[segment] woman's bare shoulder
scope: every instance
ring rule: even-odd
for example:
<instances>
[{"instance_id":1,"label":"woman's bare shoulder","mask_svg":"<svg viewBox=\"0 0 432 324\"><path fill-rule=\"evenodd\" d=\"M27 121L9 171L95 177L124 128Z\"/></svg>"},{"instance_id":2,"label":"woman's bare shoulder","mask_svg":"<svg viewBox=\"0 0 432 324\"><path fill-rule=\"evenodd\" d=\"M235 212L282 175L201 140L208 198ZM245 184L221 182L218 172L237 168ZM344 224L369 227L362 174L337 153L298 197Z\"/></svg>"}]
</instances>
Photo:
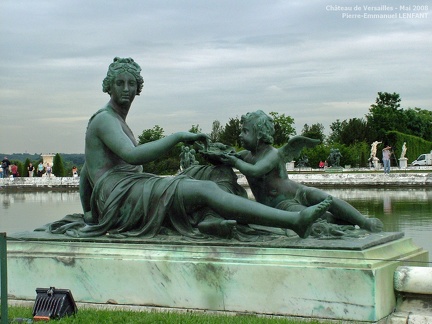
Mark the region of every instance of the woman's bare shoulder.
<instances>
[{"instance_id":1,"label":"woman's bare shoulder","mask_svg":"<svg viewBox=\"0 0 432 324\"><path fill-rule=\"evenodd\" d=\"M106 125L116 120L116 119L109 111L104 108L98 111L90 118L89 122L88 127L92 127L96 126L97 127ZM103 125L100 124L105 124Z\"/></svg>"}]
</instances>

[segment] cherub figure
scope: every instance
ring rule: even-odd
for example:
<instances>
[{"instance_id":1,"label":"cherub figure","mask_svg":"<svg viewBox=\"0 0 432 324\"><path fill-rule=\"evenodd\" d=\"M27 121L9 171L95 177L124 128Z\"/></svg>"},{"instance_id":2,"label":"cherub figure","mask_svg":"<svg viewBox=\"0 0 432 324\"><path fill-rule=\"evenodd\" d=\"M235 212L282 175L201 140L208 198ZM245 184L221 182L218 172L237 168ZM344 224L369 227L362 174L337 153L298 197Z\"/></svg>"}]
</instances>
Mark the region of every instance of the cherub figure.
<instances>
[{"instance_id":1,"label":"cherub figure","mask_svg":"<svg viewBox=\"0 0 432 324\"><path fill-rule=\"evenodd\" d=\"M287 144L278 149L272 146L274 130L273 120L262 111L258 111L246 114L241 117L242 128L240 136L242 146L246 149L235 154L226 154L220 158L223 162L236 168L246 177L256 201L268 206L289 211L299 211L323 200L329 195L321 190L294 182L288 178L285 166L287 161L292 161L294 157L298 156L303 147L314 147L320 141L301 136L296 136L290 139ZM345 223L356 225L363 229L374 232L380 232L383 228L382 222L376 218L367 218L346 201L333 197L329 211L326 215L326 219L332 222Z\"/></svg>"},{"instance_id":2,"label":"cherub figure","mask_svg":"<svg viewBox=\"0 0 432 324\"><path fill-rule=\"evenodd\" d=\"M190 167L191 165L191 155L190 148L187 146L182 146L180 156L180 170L182 170L182 171Z\"/></svg>"},{"instance_id":3,"label":"cherub figure","mask_svg":"<svg viewBox=\"0 0 432 324\"><path fill-rule=\"evenodd\" d=\"M182 145L181 149L180 158L180 170L183 171L192 166L198 164L198 160L197 162L195 157L196 151L187 146Z\"/></svg>"}]
</instances>

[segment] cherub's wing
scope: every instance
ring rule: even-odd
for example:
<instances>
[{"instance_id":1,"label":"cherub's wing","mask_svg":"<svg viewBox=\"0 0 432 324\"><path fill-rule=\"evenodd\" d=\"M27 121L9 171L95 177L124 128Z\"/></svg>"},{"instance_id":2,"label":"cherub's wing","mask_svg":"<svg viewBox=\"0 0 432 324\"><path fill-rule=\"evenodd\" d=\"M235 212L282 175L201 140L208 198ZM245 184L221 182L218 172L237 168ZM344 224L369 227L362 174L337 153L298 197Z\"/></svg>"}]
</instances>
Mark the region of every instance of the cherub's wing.
<instances>
[{"instance_id":1,"label":"cherub's wing","mask_svg":"<svg viewBox=\"0 0 432 324\"><path fill-rule=\"evenodd\" d=\"M285 163L291 162L295 158L299 157L301 152L303 148L308 147L306 148L311 148L315 146L320 143L320 140L298 135L293 137L288 140L287 144L286 144L278 149L280 155L283 159Z\"/></svg>"}]
</instances>

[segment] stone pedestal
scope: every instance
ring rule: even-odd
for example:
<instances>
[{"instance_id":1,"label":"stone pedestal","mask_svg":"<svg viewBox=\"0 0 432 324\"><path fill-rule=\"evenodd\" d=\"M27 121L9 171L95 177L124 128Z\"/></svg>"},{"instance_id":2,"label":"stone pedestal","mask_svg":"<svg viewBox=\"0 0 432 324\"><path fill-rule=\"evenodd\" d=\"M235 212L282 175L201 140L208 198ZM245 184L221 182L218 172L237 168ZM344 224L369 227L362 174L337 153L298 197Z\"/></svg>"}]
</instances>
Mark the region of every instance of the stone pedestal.
<instances>
[{"instance_id":1,"label":"stone pedestal","mask_svg":"<svg viewBox=\"0 0 432 324\"><path fill-rule=\"evenodd\" d=\"M402 169L406 169L408 165L407 161L409 160L406 158L400 158L399 161L399 167Z\"/></svg>"},{"instance_id":2,"label":"stone pedestal","mask_svg":"<svg viewBox=\"0 0 432 324\"><path fill-rule=\"evenodd\" d=\"M295 162L293 161L291 162L286 163L286 167L287 171L293 171L295 167Z\"/></svg>"},{"instance_id":3,"label":"stone pedestal","mask_svg":"<svg viewBox=\"0 0 432 324\"><path fill-rule=\"evenodd\" d=\"M381 167L381 163L380 163L378 158L374 157L376 158L374 158L372 164L373 162L373 167L376 169L380 169Z\"/></svg>"},{"instance_id":4,"label":"stone pedestal","mask_svg":"<svg viewBox=\"0 0 432 324\"><path fill-rule=\"evenodd\" d=\"M42 154L43 162L44 167L49 163L52 168L53 165L53 160L55 156L55 154Z\"/></svg>"},{"instance_id":5,"label":"stone pedestal","mask_svg":"<svg viewBox=\"0 0 432 324\"><path fill-rule=\"evenodd\" d=\"M57 240L45 240L36 233L28 238L18 235L19 240L8 239L8 281L10 298L21 300L35 299L35 289L53 286L57 288L70 289L76 302L93 303L114 303L122 305L142 305L175 308L281 315L355 321L377 321L389 315L395 307L395 294L393 284L393 275L396 268L407 263L411 266L428 260L428 252L415 246L410 238L403 238L403 233L381 233L368 235L360 239L338 240L324 240L281 237L275 241L259 243L190 242L183 239L175 244L159 241L131 239L117 241L108 237L93 241L61 237Z\"/></svg>"}]
</instances>

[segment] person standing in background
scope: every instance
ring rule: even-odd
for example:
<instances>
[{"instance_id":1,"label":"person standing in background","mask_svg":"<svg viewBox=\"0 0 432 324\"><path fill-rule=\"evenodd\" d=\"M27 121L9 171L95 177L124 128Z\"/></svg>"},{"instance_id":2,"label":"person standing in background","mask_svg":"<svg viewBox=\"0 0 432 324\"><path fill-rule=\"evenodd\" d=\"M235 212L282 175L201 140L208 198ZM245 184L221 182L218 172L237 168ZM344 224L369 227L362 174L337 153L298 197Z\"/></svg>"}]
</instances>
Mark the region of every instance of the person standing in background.
<instances>
[{"instance_id":1,"label":"person standing in background","mask_svg":"<svg viewBox=\"0 0 432 324\"><path fill-rule=\"evenodd\" d=\"M16 178L14 177L19 177L18 166L17 167L16 163L13 163L11 166L11 172L13 177Z\"/></svg>"},{"instance_id":2,"label":"person standing in background","mask_svg":"<svg viewBox=\"0 0 432 324\"><path fill-rule=\"evenodd\" d=\"M27 167L28 171L28 177L33 177L34 169L34 167L32 163L30 161L28 168Z\"/></svg>"},{"instance_id":3,"label":"person standing in background","mask_svg":"<svg viewBox=\"0 0 432 324\"><path fill-rule=\"evenodd\" d=\"M10 162L6 156L5 156L3 160L2 161L1 166L3 169L3 177L5 178L9 177L9 168L11 163Z\"/></svg>"},{"instance_id":4,"label":"person standing in background","mask_svg":"<svg viewBox=\"0 0 432 324\"><path fill-rule=\"evenodd\" d=\"M78 170L76 166L73 166L72 171L73 178L77 178L78 176Z\"/></svg>"},{"instance_id":5,"label":"person standing in background","mask_svg":"<svg viewBox=\"0 0 432 324\"><path fill-rule=\"evenodd\" d=\"M38 165L37 172L38 177L42 177L44 169L43 163L41 161Z\"/></svg>"},{"instance_id":6,"label":"person standing in background","mask_svg":"<svg viewBox=\"0 0 432 324\"><path fill-rule=\"evenodd\" d=\"M386 146L382 151L383 156L382 158L384 170L384 174L387 174L387 176L390 172L390 157L392 153L391 152L391 148L390 146Z\"/></svg>"},{"instance_id":7,"label":"person standing in background","mask_svg":"<svg viewBox=\"0 0 432 324\"><path fill-rule=\"evenodd\" d=\"M45 166L45 171L47 175L48 179L49 178L51 177L52 169L50 165L49 164L48 162L46 168Z\"/></svg>"},{"instance_id":8,"label":"person standing in background","mask_svg":"<svg viewBox=\"0 0 432 324\"><path fill-rule=\"evenodd\" d=\"M52 169L52 168L49 163L47 163L45 169L47 177L51 177Z\"/></svg>"}]
</instances>

